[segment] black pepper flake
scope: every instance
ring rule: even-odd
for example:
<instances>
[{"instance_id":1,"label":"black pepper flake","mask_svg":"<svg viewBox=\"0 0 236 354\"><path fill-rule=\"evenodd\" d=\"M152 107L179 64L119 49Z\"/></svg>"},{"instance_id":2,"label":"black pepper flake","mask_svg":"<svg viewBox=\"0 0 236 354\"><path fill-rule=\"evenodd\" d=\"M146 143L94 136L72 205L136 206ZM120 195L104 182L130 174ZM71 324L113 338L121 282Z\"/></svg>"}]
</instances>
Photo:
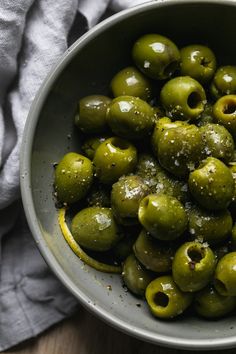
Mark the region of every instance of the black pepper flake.
<instances>
[{"instance_id":1,"label":"black pepper flake","mask_svg":"<svg viewBox=\"0 0 236 354\"><path fill-rule=\"evenodd\" d=\"M112 286L111 285L107 285L107 289L110 291L112 291Z\"/></svg>"},{"instance_id":2,"label":"black pepper flake","mask_svg":"<svg viewBox=\"0 0 236 354\"><path fill-rule=\"evenodd\" d=\"M141 307L141 304L140 303L136 303L137 308L138 307Z\"/></svg>"}]
</instances>

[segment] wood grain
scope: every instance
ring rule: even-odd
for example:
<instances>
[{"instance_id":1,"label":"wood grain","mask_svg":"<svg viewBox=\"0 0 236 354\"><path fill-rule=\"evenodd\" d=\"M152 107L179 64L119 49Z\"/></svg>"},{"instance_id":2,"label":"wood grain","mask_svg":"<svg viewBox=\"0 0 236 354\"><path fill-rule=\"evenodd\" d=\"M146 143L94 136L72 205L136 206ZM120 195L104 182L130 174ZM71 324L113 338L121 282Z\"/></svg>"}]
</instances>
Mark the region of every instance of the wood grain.
<instances>
[{"instance_id":1,"label":"wood grain","mask_svg":"<svg viewBox=\"0 0 236 354\"><path fill-rule=\"evenodd\" d=\"M193 353L190 351L186 351L163 348L137 340L118 331L99 320L82 308L71 318L53 327L37 338L22 344L19 346L13 349L3 353L4 354L184 354ZM216 351L211 352L207 351L200 352L203 354L224 354L232 354L236 352L233 348L232 350Z\"/></svg>"}]
</instances>

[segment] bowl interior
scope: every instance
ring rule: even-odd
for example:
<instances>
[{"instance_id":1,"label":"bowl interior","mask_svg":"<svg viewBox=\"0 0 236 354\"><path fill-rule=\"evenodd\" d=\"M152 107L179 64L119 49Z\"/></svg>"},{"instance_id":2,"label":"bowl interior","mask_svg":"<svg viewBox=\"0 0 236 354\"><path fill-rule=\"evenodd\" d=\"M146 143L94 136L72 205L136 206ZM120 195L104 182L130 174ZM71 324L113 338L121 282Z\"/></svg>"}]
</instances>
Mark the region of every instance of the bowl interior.
<instances>
[{"instance_id":1,"label":"bowl interior","mask_svg":"<svg viewBox=\"0 0 236 354\"><path fill-rule=\"evenodd\" d=\"M200 43L207 44L215 51L219 64L236 64L236 50L235 32L236 14L236 5L229 1L165 1L163 2L153 2L127 11L105 21L87 34L67 52L62 61L43 86L31 110L25 132L22 153L22 192L25 209L31 229L45 259L63 282L81 301L85 305L113 325L140 338L161 344L176 347L194 349L231 347L236 343L235 330L236 318L233 316L213 322L205 321L188 315L171 322L158 321L151 316L145 303L124 290L119 276L100 273L83 264L73 253L64 240L59 229L53 195L53 180L54 172L53 163L58 161L67 151L77 151L79 147L79 139L73 124L73 116L77 99L88 94L109 94L109 84L112 77L118 70L132 63L130 54L133 42L142 34L154 32L168 36L180 46L185 44Z\"/></svg>"}]
</instances>

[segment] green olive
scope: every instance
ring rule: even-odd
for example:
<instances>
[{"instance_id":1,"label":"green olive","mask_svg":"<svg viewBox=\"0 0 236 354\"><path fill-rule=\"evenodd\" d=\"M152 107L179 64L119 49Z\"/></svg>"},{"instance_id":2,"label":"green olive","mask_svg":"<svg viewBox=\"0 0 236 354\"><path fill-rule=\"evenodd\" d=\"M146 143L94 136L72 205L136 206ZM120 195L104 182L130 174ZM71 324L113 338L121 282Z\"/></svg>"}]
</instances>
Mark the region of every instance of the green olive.
<instances>
[{"instance_id":1,"label":"green olive","mask_svg":"<svg viewBox=\"0 0 236 354\"><path fill-rule=\"evenodd\" d=\"M197 313L201 316L205 318L211 319L218 318L222 317L230 313L235 309L236 305L236 298L231 296L221 296L218 292L210 285L200 291L195 295L194 306Z\"/></svg>"},{"instance_id":2,"label":"green olive","mask_svg":"<svg viewBox=\"0 0 236 354\"><path fill-rule=\"evenodd\" d=\"M172 276L162 276L152 281L147 287L145 296L150 310L153 315L159 318L169 319L177 316L181 314L188 308L192 301L192 294L181 291L178 287L173 280Z\"/></svg>"},{"instance_id":3,"label":"green olive","mask_svg":"<svg viewBox=\"0 0 236 354\"><path fill-rule=\"evenodd\" d=\"M151 139L152 148L155 156L158 157L158 145L159 139L162 134L164 131L169 129L174 128L181 126L186 125L186 122L180 121L176 121L172 122L170 118L166 117L161 117L156 123L154 127L153 133Z\"/></svg>"},{"instance_id":4,"label":"green olive","mask_svg":"<svg viewBox=\"0 0 236 354\"><path fill-rule=\"evenodd\" d=\"M227 208L232 200L234 191L234 182L231 171L229 169L224 163L217 159L212 157L208 157L210 158L205 159L195 171L191 172L189 176L189 188L192 195L199 204L204 208L211 210L219 210Z\"/></svg>"},{"instance_id":5,"label":"green olive","mask_svg":"<svg viewBox=\"0 0 236 354\"><path fill-rule=\"evenodd\" d=\"M214 54L211 49L205 46L197 44L193 44L195 45L190 45L185 47L180 50L181 60L180 69L181 75L186 75L190 76L198 81L203 84L208 83L212 78L215 72L216 68L216 59Z\"/></svg>"},{"instance_id":6,"label":"green olive","mask_svg":"<svg viewBox=\"0 0 236 354\"><path fill-rule=\"evenodd\" d=\"M195 292L203 288L208 284L212 277L214 272L216 263L215 256L212 250L206 245L199 242L185 242L176 252L173 261L172 270L173 278L176 283L182 291Z\"/></svg>"},{"instance_id":7,"label":"green olive","mask_svg":"<svg viewBox=\"0 0 236 354\"><path fill-rule=\"evenodd\" d=\"M157 182L157 176L158 174L162 169L158 162L151 154L146 153L142 153L139 155L138 162L136 168L136 174L141 177L146 185L151 189L156 186Z\"/></svg>"},{"instance_id":8,"label":"green olive","mask_svg":"<svg viewBox=\"0 0 236 354\"><path fill-rule=\"evenodd\" d=\"M236 94L236 66L232 66L228 65L227 66L223 66L217 69L210 87L210 91L213 98L216 99L220 98L222 96L227 95Z\"/></svg>"},{"instance_id":9,"label":"green olive","mask_svg":"<svg viewBox=\"0 0 236 354\"><path fill-rule=\"evenodd\" d=\"M167 116L173 119L184 120L191 120L195 119L204 111L204 107L206 103L206 95L204 90L200 83L194 79L189 76L180 76L167 81L163 87L160 94L161 103L165 109Z\"/></svg>"},{"instance_id":10,"label":"green olive","mask_svg":"<svg viewBox=\"0 0 236 354\"><path fill-rule=\"evenodd\" d=\"M59 201L70 204L78 201L84 197L88 191L92 183L93 177L93 171L92 162L87 158L82 155L75 153L71 152L64 155L64 156L56 167L55 174L55 182L54 180L56 194Z\"/></svg>"},{"instance_id":11,"label":"green olive","mask_svg":"<svg viewBox=\"0 0 236 354\"><path fill-rule=\"evenodd\" d=\"M216 267L214 278L214 285L216 289L221 295L226 296L236 296L236 252L230 252L220 259Z\"/></svg>"},{"instance_id":12,"label":"green olive","mask_svg":"<svg viewBox=\"0 0 236 354\"><path fill-rule=\"evenodd\" d=\"M135 294L139 296L144 296L146 288L153 278L153 275L140 264L133 254L132 254L128 256L123 265L122 277L125 284L130 291Z\"/></svg>"},{"instance_id":13,"label":"green olive","mask_svg":"<svg viewBox=\"0 0 236 354\"><path fill-rule=\"evenodd\" d=\"M112 100L108 97L100 95L90 95L92 96L87 96L79 100L77 110L75 117L75 125L83 132L87 134L95 133L98 134L103 132L107 130L106 117L107 109L111 101Z\"/></svg>"},{"instance_id":14,"label":"green olive","mask_svg":"<svg viewBox=\"0 0 236 354\"><path fill-rule=\"evenodd\" d=\"M202 139L199 130L196 126L192 124L193 125L186 125L180 126L162 131L160 134L158 142L158 158L161 166L169 172L177 177L182 178L186 177L190 171L194 169L196 164L201 160L203 147Z\"/></svg>"},{"instance_id":15,"label":"green olive","mask_svg":"<svg viewBox=\"0 0 236 354\"><path fill-rule=\"evenodd\" d=\"M232 158L234 153L234 144L233 137L225 127L221 125L209 123L210 124L206 124L200 128L200 132L205 146L204 147L206 156L211 156L219 159L225 162L225 163L230 162Z\"/></svg>"},{"instance_id":16,"label":"green olive","mask_svg":"<svg viewBox=\"0 0 236 354\"><path fill-rule=\"evenodd\" d=\"M105 140L109 138L109 137L104 135L102 136L90 137L86 139L82 146L82 150L85 155L91 160L93 160L96 150L101 143L105 141Z\"/></svg>"},{"instance_id":17,"label":"green olive","mask_svg":"<svg viewBox=\"0 0 236 354\"><path fill-rule=\"evenodd\" d=\"M154 124L155 118L155 113L153 109L149 104L138 97L130 96L120 96L114 99L113 99L107 112L107 122L111 129L114 134L123 138L132 139L142 139L150 134L152 130Z\"/></svg>"},{"instance_id":18,"label":"green olive","mask_svg":"<svg viewBox=\"0 0 236 354\"><path fill-rule=\"evenodd\" d=\"M94 207L90 207L83 209L76 214L72 220L71 227L71 231L74 238L77 243L87 249L95 251L106 251L110 249L121 239L121 235L118 226L117 226L110 208Z\"/></svg>"},{"instance_id":19,"label":"green olive","mask_svg":"<svg viewBox=\"0 0 236 354\"><path fill-rule=\"evenodd\" d=\"M111 87L114 97L123 96L133 96L138 97L147 102L151 97L152 93L152 87L150 82L148 78L147 78L140 72L134 67L129 66L123 69L116 74L113 78L111 82Z\"/></svg>"},{"instance_id":20,"label":"green olive","mask_svg":"<svg viewBox=\"0 0 236 354\"><path fill-rule=\"evenodd\" d=\"M125 225L130 225L138 223L138 214L139 204L142 199L148 194L149 190L147 186L143 181L141 177L133 175L129 176L124 176L119 179L112 187L111 198L111 204L113 213L118 223Z\"/></svg>"},{"instance_id":21,"label":"green olive","mask_svg":"<svg viewBox=\"0 0 236 354\"><path fill-rule=\"evenodd\" d=\"M187 215L182 204L175 198L164 194L150 194L143 199L140 204L138 214L139 220L143 227L154 237L161 240L172 240L177 238L183 234L186 229L188 220L187 219Z\"/></svg>"},{"instance_id":22,"label":"green olive","mask_svg":"<svg viewBox=\"0 0 236 354\"><path fill-rule=\"evenodd\" d=\"M169 78L176 70L179 67L180 55L179 51L176 45L168 38L158 34L146 34L138 39L134 44L132 51L133 60L139 69L141 71L147 76L151 78L161 80Z\"/></svg>"},{"instance_id":23,"label":"green olive","mask_svg":"<svg viewBox=\"0 0 236 354\"><path fill-rule=\"evenodd\" d=\"M125 140L115 137L113 137L106 140L100 144L95 153L93 162L95 167L95 171L96 175L101 182L105 184L112 184L118 180L123 175L131 173L134 169L137 163L137 152L135 146Z\"/></svg>"},{"instance_id":24,"label":"green olive","mask_svg":"<svg viewBox=\"0 0 236 354\"><path fill-rule=\"evenodd\" d=\"M170 272L175 251L172 244L155 239L149 235L147 231L143 229L139 235L136 241L133 246L134 253L136 257L145 267L147 269L151 270L155 272L162 273Z\"/></svg>"},{"instance_id":25,"label":"green olive","mask_svg":"<svg viewBox=\"0 0 236 354\"><path fill-rule=\"evenodd\" d=\"M223 96L217 100L213 107L213 114L216 121L218 123L222 125L227 129L230 131L234 138L235 140L236 136L236 95L225 95L227 96Z\"/></svg>"},{"instance_id":26,"label":"green olive","mask_svg":"<svg viewBox=\"0 0 236 354\"><path fill-rule=\"evenodd\" d=\"M230 236L232 228L232 218L230 212L226 210L216 212L212 212L201 209L196 207L192 209L189 213L189 231L192 236L200 241L209 243L210 245L214 245L219 243L225 240Z\"/></svg>"}]
</instances>

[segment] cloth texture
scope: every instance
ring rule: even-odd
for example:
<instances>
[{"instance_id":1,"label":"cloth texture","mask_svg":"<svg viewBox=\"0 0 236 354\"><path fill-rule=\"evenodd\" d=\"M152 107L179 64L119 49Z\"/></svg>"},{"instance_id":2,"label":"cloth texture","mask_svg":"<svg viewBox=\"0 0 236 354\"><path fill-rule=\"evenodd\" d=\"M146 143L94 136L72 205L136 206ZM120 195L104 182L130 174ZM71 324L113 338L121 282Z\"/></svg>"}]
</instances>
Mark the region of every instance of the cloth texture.
<instances>
[{"instance_id":1,"label":"cloth texture","mask_svg":"<svg viewBox=\"0 0 236 354\"><path fill-rule=\"evenodd\" d=\"M92 27L104 16L121 10L147 1L143 0L19 0L0 0L0 7L0 176L0 351L5 350L29 338L34 337L53 324L72 314L78 305L77 301L62 285L51 272L40 254L32 238L26 222L20 198L19 177L19 154L24 126L30 106L39 88L46 76L55 65L68 46L86 30Z\"/></svg>"}]
</instances>

